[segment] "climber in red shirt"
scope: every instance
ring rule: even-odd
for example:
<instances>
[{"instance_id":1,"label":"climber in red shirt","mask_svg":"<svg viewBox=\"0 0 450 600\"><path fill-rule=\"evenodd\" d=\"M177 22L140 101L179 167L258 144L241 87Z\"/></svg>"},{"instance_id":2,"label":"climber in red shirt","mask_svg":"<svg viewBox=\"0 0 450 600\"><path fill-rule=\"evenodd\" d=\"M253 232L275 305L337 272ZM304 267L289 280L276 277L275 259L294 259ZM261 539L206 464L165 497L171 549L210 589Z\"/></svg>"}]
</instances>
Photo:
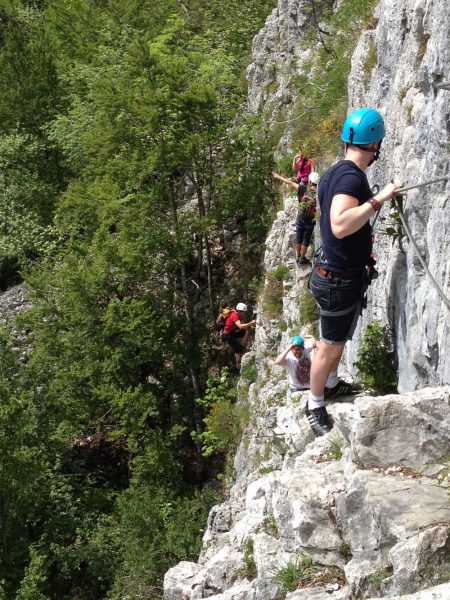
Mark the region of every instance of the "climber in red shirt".
<instances>
[{"instance_id":1,"label":"climber in red shirt","mask_svg":"<svg viewBox=\"0 0 450 600\"><path fill-rule=\"evenodd\" d=\"M247 323L243 323L247 310L247 306L243 303L238 303L235 310L233 310L226 320L221 336L223 341L227 341L235 353L236 367L239 372L241 365L241 357L247 350L246 346L248 341L249 328L257 323L254 319Z\"/></svg>"}]
</instances>

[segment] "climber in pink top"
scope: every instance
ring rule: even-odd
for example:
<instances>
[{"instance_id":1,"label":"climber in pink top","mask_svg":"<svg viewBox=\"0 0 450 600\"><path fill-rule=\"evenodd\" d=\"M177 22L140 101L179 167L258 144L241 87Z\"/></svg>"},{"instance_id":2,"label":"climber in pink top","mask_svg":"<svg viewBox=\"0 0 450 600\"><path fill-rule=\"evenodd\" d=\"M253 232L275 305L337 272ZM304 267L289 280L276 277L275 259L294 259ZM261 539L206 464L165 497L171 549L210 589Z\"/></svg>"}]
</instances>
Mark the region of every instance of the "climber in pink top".
<instances>
[{"instance_id":1,"label":"climber in pink top","mask_svg":"<svg viewBox=\"0 0 450 600\"><path fill-rule=\"evenodd\" d=\"M293 170L296 174L297 183L308 183L308 177L312 170L313 166L313 161L301 152L294 157L292 165Z\"/></svg>"}]
</instances>

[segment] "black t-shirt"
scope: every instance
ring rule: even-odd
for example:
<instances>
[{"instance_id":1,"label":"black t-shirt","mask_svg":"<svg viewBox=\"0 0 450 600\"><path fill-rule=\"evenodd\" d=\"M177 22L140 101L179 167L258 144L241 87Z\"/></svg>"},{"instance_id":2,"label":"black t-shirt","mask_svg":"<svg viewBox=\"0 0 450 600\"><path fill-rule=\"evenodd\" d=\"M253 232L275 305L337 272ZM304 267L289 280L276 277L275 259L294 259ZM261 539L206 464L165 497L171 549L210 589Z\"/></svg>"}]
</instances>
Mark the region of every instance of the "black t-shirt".
<instances>
[{"instance_id":1,"label":"black t-shirt","mask_svg":"<svg viewBox=\"0 0 450 600\"><path fill-rule=\"evenodd\" d=\"M373 196L365 173L350 160L342 160L335 165L322 176L320 181L318 195L321 213L320 220L320 227L323 246L323 259L320 263L332 271L343 271L363 268L368 264L372 249L372 230L369 222L356 232L341 239L336 238L332 233L330 221L330 210L333 197L338 194L345 194L356 198L361 205Z\"/></svg>"}]
</instances>

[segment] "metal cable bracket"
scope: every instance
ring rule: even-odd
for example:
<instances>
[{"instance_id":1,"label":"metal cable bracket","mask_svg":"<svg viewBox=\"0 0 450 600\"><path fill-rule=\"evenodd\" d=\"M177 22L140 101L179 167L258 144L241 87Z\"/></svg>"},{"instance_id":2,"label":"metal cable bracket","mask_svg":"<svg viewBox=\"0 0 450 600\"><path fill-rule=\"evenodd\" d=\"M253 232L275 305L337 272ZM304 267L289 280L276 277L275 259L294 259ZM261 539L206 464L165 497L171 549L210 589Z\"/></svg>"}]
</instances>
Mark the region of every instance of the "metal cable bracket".
<instances>
[{"instance_id":1,"label":"metal cable bracket","mask_svg":"<svg viewBox=\"0 0 450 600\"><path fill-rule=\"evenodd\" d=\"M411 232L404 218L400 203L397 199L394 199L394 203L396 207L403 227L405 232L415 251L424 269L445 305L450 311L450 300L445 295L442 289L437 282L431 273L425 261L420 252L420 250L416 242L413 237ZM411 186L414 187L420 187L418 186Z\"/></svg>"}]
</instances>

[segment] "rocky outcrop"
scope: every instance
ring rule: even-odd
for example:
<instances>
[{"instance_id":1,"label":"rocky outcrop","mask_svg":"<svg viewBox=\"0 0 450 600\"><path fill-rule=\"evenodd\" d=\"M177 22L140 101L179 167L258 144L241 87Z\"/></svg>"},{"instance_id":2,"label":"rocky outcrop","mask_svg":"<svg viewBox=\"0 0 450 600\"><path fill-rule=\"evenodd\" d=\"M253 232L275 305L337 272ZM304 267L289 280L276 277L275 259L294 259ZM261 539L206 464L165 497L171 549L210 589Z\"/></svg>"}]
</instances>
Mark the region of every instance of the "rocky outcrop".
<instances>
[{"instance_id":1,"label":"rocky outcrop","mask_svg":"<svg viewBox=\"0 0 450 600\"><path fill-rule=\"evenodd\" d=\"M16 285L0 295L0 322L3 326L14 320L17 316L31 307L31 303L28 298L26 286L22 285Z\"/></svg>"},{"instance_id":2,"label":"rocky outcrop","mask_svg":"<svg viewBox=\"0 0 450 600\"><path fill-rule=\"evenodd\" d=\"M303 71L303 66L310 52L300 48L300 42L309 28L315 26L314 18L309 0L281 0L266 21L264 28L256 35L253 41L253 60L247 70L247 78L249 90L247 108L251 113L260 113L264 110L291 104L293 100L293 93L290 85L293 76ZM323 3L318 1L319 15Z\"/></svg>"},{"instance_id":3,"label":"rocky outcrop","mask_svg":"<svg viewBox=\"0 0 450 600\"><path fill-rule=\"evenodd\" d=\"M19 315L31 308L31 303L28 297L28 292L25 285L16 285L0 295L0 324L3 326L11 326L11 331L12 349L17 355L21 363L27 362L30 351L30 334L27 330L20 328L20 324L16 319Z\"/></svg>"}]
</instances>

